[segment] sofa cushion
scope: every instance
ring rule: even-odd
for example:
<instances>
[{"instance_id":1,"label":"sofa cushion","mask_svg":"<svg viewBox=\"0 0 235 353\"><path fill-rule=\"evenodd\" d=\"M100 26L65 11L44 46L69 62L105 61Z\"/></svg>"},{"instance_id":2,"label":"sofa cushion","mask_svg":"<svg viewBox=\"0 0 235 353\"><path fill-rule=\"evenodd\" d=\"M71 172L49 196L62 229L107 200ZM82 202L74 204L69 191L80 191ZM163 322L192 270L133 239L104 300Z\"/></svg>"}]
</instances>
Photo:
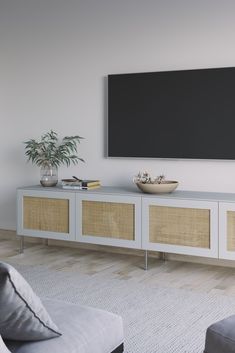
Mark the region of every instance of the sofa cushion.
<instances>
[{"instance_id":1,"label":"sofa cushion","mask_svg":"<svg viewBox=\"0 0 235 353\"><path fill-rule=\"evenodd\" d=\"M1 335L0 338L0 352L3 353L11 353L8 349L3 341Z\"/></svg>"},{"instance_id":2,"label":"sofa cushion","mask_svg":"<svg viewBox=\"0 0 235 353\"><path fill-rule=\"evenodd\" d=\"M235 353L235 315L233 315L213 324L207 329L206 336L205 348L204 352L207 353Z\"/></svg>"},{"instance_id":3,"label":"sofa cushion","mask_svg":"<svg viewBox=\"0 0 235 353\"><path fill-rule=\"evenodd\" d=\"M60 336L57 326L53 322L40 300L26 281L18 272L18 271L8 264L0 261L0 333L4 339L21 340L41 340Z\"/></svg>"},{"instance_id":4,"label":"sofa cushion","mask_svg":"<svg viewBox=\"0 0 235 353\"><path fill-rule=\"evenodd\" d=\"M93 308L52 300L47 300L43 302L48 311L52 315L55 322L63 333L61 337L50 340L44 341L24 343L20 342L6 341L8 348L14 353L43 353L47 352L72 353L109 353L115 350L123 341L123 326L121 317L109 312Z\"/></svg>"}]
</instances>

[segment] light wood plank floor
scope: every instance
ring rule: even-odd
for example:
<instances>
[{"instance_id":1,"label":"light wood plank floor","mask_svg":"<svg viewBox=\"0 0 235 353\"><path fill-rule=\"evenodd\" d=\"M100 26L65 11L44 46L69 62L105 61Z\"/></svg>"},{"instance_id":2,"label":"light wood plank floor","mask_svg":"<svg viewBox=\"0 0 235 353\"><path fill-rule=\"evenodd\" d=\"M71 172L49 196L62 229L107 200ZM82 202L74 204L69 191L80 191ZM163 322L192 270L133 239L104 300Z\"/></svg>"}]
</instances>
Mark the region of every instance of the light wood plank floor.
<instances>
[{"instance_id":1,"label":"light wood plank floor","mask_svg":"<svg viewBox=\"0 0 235 353\"><path fill-rule=\"evenodd\" d=\"M5 262L9 261L14 264L25 264L29 265L40 264L44 265L55 270L67 272L68 271L79 271L85 274L92 275L100 271L111 271L114 277L122 280L129 281L134 280L148 284L149 282L165 286L188 289L195 291L212 292L227 295L235 297L235 268L233 268L176 261L164 261L154 258L149 258L149 271L143 271L144 259L140 256L117 253L113 253L83 249L57 246L52 245L48 246L36 243L27 243L26 248L23 254L19 254L19 242L15 239L0 239L0 259Z\"/></svg>"}]
</instances>

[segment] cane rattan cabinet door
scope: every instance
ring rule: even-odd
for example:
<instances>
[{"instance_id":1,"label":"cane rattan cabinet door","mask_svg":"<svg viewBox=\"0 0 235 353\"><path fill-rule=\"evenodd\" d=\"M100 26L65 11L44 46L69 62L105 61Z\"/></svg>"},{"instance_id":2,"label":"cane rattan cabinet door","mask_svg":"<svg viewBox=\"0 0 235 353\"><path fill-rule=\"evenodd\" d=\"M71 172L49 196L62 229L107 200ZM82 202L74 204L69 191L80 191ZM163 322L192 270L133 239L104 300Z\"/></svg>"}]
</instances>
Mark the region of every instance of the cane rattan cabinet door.
<instances>
[{"instance_id":1,"label":"cane rattan cabinet door","mask_svg":"<svg viewBox=\"0 0 235 353\"><path fill-rule=\"evenodd\" d=\"M223 259L235 260L235 203L230 202L226 203L224 202L220 202L219 205L219 256L222 260Z\"/></svg>"},{"instance_id":2,"label":"cane rattan cabinet door","mask_svg":"<svg viewBox=\"0 0 235 353\"><path fill-rule=\"evenodd\" d=\"M77 195L77 213L76 218L78 222L77 225L77 240L83 242L106 245L135 248L141 248L141 201L140 197L116 195L101 195L93 194L81 195Z\"/></svg>"},{"instance_id":3,"label":"cane rattan cabinet door","mask_svg":"<svg viewBox=\"0 0 235 353\"><path fill-rule=\"evenodd\" d=\"M75 194L64 192L43 191L27 190L18 190L18 215L17 234L27 236L65 240L75 240L75 222L74 218L75 204Z\"/></svg>"},{"instance_id":4,"label":"cane rattan cabinet door","mask_svg":"<svg viewBox=\"0 0 235 353\"><path fill-rule=\"evenodd\" d=\"M217 202L202 201L158 198L154 199L145 197L143 200L143 217L142 240L143 248L151 250L155 250L165 252L182 254L203 256L212 257L218 257L218 241L217 218L218 209Z\"/></svg>"}]
</instances>

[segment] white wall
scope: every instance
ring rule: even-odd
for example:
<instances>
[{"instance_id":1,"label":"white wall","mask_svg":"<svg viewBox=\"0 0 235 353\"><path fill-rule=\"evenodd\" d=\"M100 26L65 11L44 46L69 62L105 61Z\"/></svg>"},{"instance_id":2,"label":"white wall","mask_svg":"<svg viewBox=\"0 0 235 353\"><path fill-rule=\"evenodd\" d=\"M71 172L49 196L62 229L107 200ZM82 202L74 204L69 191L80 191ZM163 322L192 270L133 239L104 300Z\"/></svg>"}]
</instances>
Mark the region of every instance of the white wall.
<instances>
[{"instance_id":1,"label":"white wall","mask_svg":"<svg viewBox=\"0 0 235 353\"><path fill-rule=\"evenodd\" d=\"M119 159L105 159L105 127L107 95L107 74L116 73L235 66L235 23L234 19L235 7L234 1L222 0L104 0L0 0L0 116L1 121L0 140L0 228L14 229L16 224L15 191L18 186L38 183L39 173L38 168L26 163L22 141L31 138L37 138L50 129L54 129L61 135L80 134L86 138L80 146L80 154L87 162L74 167L60 169L60 177L69 177L75 174L81 177L101 179L104 185L130 185L133 175L140 170L148 170L156 175L163 173L169 178L179 180L181 189L235 192L235 161L178 161Z\"/></svg>"}]
</instances>

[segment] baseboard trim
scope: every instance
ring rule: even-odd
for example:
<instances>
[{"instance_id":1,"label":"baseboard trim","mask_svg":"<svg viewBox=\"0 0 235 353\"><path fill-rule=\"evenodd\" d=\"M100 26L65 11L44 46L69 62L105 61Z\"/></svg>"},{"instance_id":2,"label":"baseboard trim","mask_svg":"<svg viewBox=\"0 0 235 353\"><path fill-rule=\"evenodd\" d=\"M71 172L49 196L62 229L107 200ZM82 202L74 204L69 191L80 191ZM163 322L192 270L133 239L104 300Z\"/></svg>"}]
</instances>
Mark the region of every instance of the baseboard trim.
<instances>
[{"instance_id":1,"label":"baseboard trim","mask_svg":"<svg viewBox=\"0 0 235 353\"><path fill-rule=\"evenodd\" d=\"M12 240L16 238L17 237L16 232L15 230L10 230L0 229L0 235L1 239L12 239Z\"/></svg>"},{"instance_id":2,"label":"baseboard trim","mask_svg":"<svg viewBox=\"0 0 235 353\"><path fill-rule=\"evenodd\" d=\"M116 253L126 255L140 256L144 257L145 251L136 249L124 248L110 246L91 244L74 242L58 240L49 239L48 244L54 246L74 248L89 250L105 252L112 253ZM174 254L166 254L166 260L178 261L183 262L190 262L200 264L227 267L235 267L235 261L210 258L201 257L195 256L184 255ZM8 230L0 229L0 239L13 240L19 240L19 236L17 236L16 231L12 230ZM45 242L45 239L27 236L25 239L25 243L32 243L41 244ZM148 251L149 258L160 258L161 254L158 252Z\"/></svg>"}]
</instances>

